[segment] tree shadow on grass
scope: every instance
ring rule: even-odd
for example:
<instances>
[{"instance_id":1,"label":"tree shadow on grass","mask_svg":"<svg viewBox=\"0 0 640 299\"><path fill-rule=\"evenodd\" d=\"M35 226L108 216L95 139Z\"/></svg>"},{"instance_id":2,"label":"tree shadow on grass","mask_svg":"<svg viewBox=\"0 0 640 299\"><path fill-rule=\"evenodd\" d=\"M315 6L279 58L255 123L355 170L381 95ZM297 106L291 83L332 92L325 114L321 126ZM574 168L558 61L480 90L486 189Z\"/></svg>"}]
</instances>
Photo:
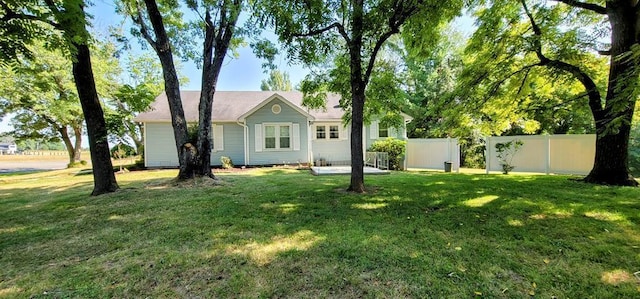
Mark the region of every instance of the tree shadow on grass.
<instances>
[{"instance_id":1,"label":"tree shadow on grass","mask_svg":"<svg viewBox=\"0 0 640 299\"><path fill-rule=\"evenodd\" d=\"M349 177L314 177L306 173L276 169L256 174L219 175L226 185L203 188L146 188L169 178L122 182L123 191L98 197L89 197L81 183L58 192L53 187L21 192L56 195L47 200L25 196L16 198L2 194L20 194L21 189L0 189L0 201L13 209L0 211L1 289L16 290L16 295L26 297L47 292L61 296L134 297L142 296L165 297L472 297L478 292L491 297L528 297L531 290L541 296L576 297L605 296L626 297L636 294L635 285L627 281L616 287L603 281L601 276L615 270L632 271L637 242L637 190L617 187L605 188L546 177L532 177L526 180L477 175L392 174L384 177L367 177L366 185L375 187L375 191L363 195L341 192L349 183Z\"/></svg>"}]
</instances>

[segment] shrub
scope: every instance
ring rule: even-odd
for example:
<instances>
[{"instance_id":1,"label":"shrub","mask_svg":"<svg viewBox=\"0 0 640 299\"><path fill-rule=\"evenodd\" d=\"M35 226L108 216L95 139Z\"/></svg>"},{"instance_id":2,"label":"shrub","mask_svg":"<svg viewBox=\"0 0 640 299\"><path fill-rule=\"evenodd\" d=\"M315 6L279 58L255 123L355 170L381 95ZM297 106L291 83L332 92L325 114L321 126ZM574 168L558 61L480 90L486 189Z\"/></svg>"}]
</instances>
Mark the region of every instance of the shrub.
<instances>
[{"instance_id":1,"label":"shrub","mask_svg":"<svg viewBox=\"0 0 640 299\"><path fill-rule=\"evenodd\" d=\"M232 159L230 157L222 156L221 155L220 161L221 159L222 167L226 169L230 169L234 167L233 162L232 164Z\"/></svg>"},{"instance_id":2,"label":"shrub","mask_svg":"<svg viewBox=\"0 0 640 299\"><path fill-rule=\"evenodd\" d=\"M508 142L494 144L497 151L497 157L503 170L503 174L507 174L516 167L511 164L514 156L519 151L523 144L522 140L516 139Z\"/></svg>"},{"instance_id":3,"label":"shrub","mask_svg":"<svg viewBox=\"0 0 640 299\"><path fill-rule=\"evenodd\" d=\"M89 163L88 162L84 160L80 160L82 161L69 163L67 164L67 168L78 168L84 166L85 166Z\"/></svg>"},{"instance_id":4,"label":"shrub","mask_svg":"<svg viewBox=\"0 0 640 299\"><path fill-rule=\"evenodd\" d=\"M136 155L136 149L131 146L125 143L119 143L111 148L110 153L111 151L111 157L116 159L120 159Z\"/></svg>"},{"instance_id":5,"label":"shrub","mask_svg":"<svg viewBox=\"0 0 640 299\"><path fill-rule=\"evenodd\" d=\"M389 156L389 168L393 170L402 170L404 165L403 164L404 157L406 150L406 141L393 138L388 138L383 140L379 140L373 143L368 151L379 152L386 152Z\"/></svg>"}]
</instances>

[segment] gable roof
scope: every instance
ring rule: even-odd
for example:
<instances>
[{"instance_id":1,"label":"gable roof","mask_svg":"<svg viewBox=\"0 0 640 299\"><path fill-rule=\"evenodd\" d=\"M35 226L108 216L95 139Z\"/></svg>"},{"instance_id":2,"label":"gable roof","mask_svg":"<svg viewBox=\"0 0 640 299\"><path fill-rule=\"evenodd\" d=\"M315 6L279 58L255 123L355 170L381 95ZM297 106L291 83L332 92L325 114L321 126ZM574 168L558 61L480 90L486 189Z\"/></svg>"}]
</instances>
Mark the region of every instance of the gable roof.
<instances>
[{"instance_id":1,"label":"gable roof","mask_svg":"<svg viewBox=\"0 0 640 299\"><path fill-rule=\"evenodd\" d=\"M340 95L334 94L327 94L327 99L326 110L313 110L302 106L302 92L296 91L216 91L214 95L212 117L213 122L237 122L241 117L245 117L248 113L276 97L284 99L300 111L305 111L311 116L317 120L340 120L344 112L339 106ZM134 120L140 122L169 122L171 118L167 97L163 91L155 100L151 105L149 111L139 114ZM186 120L189 122L196 122L198 119L198 108L200 91L181 91L181 97Z\"/></svg>"},{"instance_id":2,"label":"gable roof","mask_svg":"<svg viewBox=\"0 0 640 299\"><path fill-rule=\"evenodd\" d=\"M285 98L280 95L276 92L271 96L263 101L259 104L240 116L238 119L241 121L243 121L248 117L266 105L274 100L280 100L291 107L291 108L295 110L306 117L310 120L314 120L315 118L305 110L301 107L290 102Z\"/></svg>"}]
</instances>

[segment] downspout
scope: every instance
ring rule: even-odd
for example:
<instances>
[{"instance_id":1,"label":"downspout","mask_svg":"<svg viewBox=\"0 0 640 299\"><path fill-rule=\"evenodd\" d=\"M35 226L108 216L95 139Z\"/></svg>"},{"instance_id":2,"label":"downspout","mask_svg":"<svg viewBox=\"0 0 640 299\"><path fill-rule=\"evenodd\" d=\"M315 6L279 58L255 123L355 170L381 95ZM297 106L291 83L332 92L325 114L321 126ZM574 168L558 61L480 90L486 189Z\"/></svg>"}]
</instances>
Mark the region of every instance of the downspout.
<instances>
[{"instance_id":1,"label":"downspout","mask_svg":"<svg viewBox=\"0 0 640 299\"><path fill-rule=\"evenodd\" d=\"M406 142L405 149L405 153L403 161L403 170L408 170L408 148L409 140L407 132L407 125L413 120L411 119L404 119L403 138Z\"/></svg>"},{"instance_id":2,"label":"downspout","mask_svg":"<svg viewBox=\"0 0 640 299\"><path fill-rule=\"evenodd\" d=\"M248 140L248 127L245 122L243 122L237 121L236 123L241 126L243 127L244 151L244 164L245 166L249 165L249 159Z\"/></svg>"},{"instance_id":3,"label":"downspout","mask_svg":"<svg viewBox=\"0 0 640 299\"><path fill-rule=\"evenodd\" d=\"M147 144L147 133L146 122L143 122L143 134L144 144L143 142L144 149L143 147L144 153L144 164L145 168L149 167L148 164Z\"/></svg>"},{"instance_id":4,"label":"downspout","mask_svg":"<svg viewBox=\"0 0 640 299\"><path fill-rule=\"evenodd\" d=\"M308 160L307 164L310 168L311 167L314 161L313 162L312 142L312 134L311 130L312 124L313 121L309 120L307 122L307 141L308 145L307 156L308 154L307 160Z\"/></svg>"}]
</instances>

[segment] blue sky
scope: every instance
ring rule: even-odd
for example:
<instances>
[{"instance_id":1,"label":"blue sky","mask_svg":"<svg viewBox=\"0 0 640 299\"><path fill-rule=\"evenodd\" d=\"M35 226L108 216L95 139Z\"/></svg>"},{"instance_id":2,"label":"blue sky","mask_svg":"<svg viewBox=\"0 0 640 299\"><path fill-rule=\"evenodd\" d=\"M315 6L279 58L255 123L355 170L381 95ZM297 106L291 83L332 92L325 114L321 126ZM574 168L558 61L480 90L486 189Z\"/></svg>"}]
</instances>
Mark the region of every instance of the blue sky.
<instances>
[{"instance_id":1,"label":"blue sky","mask_svg":"<svg viewBox=\"0 0 640 299\"><path fill-rule=\"evenodd\" d=\"M235 59L227 57L222 68L217 86L217 90L226 91L247 91L260 90L261 80L265 79L267 75L261 67L262 61L254 56L250 48L246 47L238 50L239 54L239 58ZM92 22L94 29L106 36L109 25L118 24L123 18L115 13L115 6L112 0L95 0L93 5L86 10L94 17ZM288 72L291 80L294 86L304 78L309 71L299 65L290 65L285 57L280 56L275 63L279 70ZM183 63L183 69L182 73L189 78L189 83L182 88L185 90L199 90L201 82L201 70L197 69L194 63ZM467 34L469 33L472 26L471 19L467 17L457 19L455 27ZM9 117L5 117L0 124L0 132L5 132L11 130L9 123Z\"/></svg>"}]
</instances>

